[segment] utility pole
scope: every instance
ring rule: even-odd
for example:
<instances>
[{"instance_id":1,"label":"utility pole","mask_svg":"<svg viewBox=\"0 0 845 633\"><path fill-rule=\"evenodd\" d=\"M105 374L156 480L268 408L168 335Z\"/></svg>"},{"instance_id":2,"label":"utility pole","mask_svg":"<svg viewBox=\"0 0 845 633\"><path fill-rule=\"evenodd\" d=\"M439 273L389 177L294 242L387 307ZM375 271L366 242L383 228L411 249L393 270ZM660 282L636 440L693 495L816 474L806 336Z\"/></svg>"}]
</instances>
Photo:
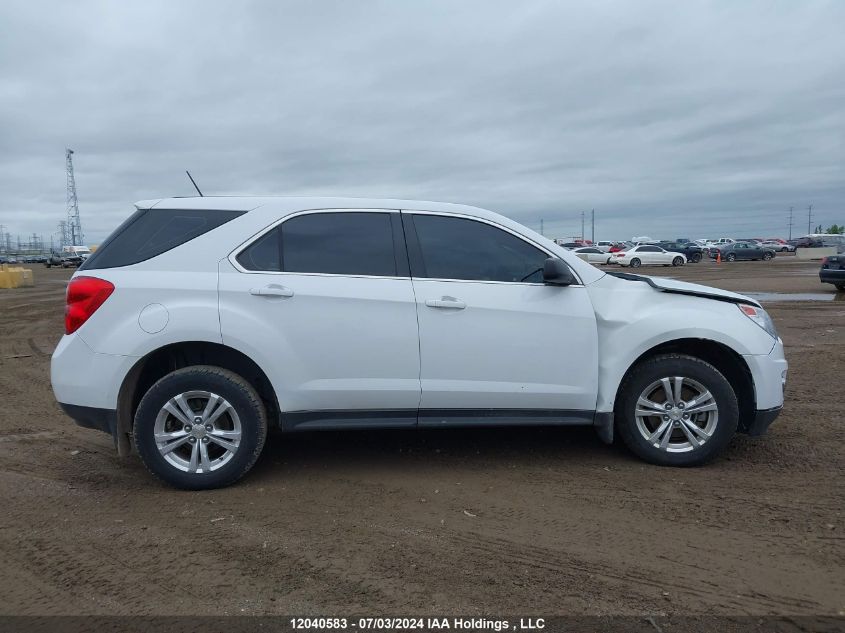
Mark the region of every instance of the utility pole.
<instances>
[{"instance_id":1,"label":"utility pole","mask_svg":"<svg viewBox=\"0 0 845 633\"><path fill-rule=\"evenodd\" d=\"M581 213L581 239L583 243L585 232L584 228L585 226L585 213L583 210Z\"/></svg>"},{"instance_id":2,"label":"utility pole","mask_svg":"<svg viewBox=\"0 0 845 633\"><path fill-rule=\"evenodd\" d=\"M793 216L793 208L792 205L789 209L789 225L788 223L789 231L789 235L788 239L791 240L792 238Z\"/></svg>"},{"instance_id":3,"label":"utility pole","mask_svg":"<svg viewBox=\"0 0 845 633\"><path fill-rule=\"evenodd\" d=\"M812 234L812 209L813 205L811 203L808 207L808 234Z\"/></svg>"},{"instance_id":4,"label":"utility pole","mask_svg":"<svg viewBox=\"0 0 845 633\"><path fill-rule=\"evenodd\" d=\"M593 208L591 211L591 242L595 243L595 211Z\"/></svg>"},{"instance_id":5,"label":"utility pole","mask_svg":"<svg viewBox=\"0 0 845 633\"><path fill-rule=\"evenodd\" d=\"M544 235L544 221L541 217L540 226L540 231L541 235Z\"/></svg>"}]
</instances>

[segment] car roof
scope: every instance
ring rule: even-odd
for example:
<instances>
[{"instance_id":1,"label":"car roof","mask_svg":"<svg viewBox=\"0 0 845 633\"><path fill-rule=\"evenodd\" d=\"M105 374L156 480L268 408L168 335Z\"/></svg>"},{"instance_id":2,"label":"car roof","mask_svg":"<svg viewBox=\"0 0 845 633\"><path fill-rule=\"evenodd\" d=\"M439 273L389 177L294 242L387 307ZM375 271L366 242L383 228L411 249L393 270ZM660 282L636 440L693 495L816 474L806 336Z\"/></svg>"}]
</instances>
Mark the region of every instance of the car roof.
<instances>
[{"instance_id":1,"label":"car roof","mask_svg":"<svg viewBox=\"0 0 845 633\"><path fill-rule=\"evenodd\" d=\"M302 211L329 209L386 209L441 212L483 219L510 229L526 237L550 251L558 253L579 275L584 283L590 283L604 276L603 272L584 262L576 256L568 255L566 249L527 227L503 215L474 206L453 203L389 198L280 196L254 197L250 196L198 196L144 200L134 203L138 210L156 208L170 210L188 209L192 210L249 211L231 224L231 229L240 226L246 237L254 235L274 221L285 216ZM202 248L203 240L193 240L195 249Z\"/></svg>"},{"instance_id":2,"label":"car roof","mask_svg":"<svg viewBox=\"0 0 845 633\"><path fill-rule=\"evenodd\" d=\"M489 211L468 205L442 202L386 198L280 196L265 196L261 197L243 196L199 196L195 197L175 197L138 201L134 206L139 209L161 208L172 209L251 211L263 207L273 207L275 211L293 211L327 208L325 209L401 209L439 211L458 213L462 212L477 216L492 215Z\"/></svg>"}]
</instances>

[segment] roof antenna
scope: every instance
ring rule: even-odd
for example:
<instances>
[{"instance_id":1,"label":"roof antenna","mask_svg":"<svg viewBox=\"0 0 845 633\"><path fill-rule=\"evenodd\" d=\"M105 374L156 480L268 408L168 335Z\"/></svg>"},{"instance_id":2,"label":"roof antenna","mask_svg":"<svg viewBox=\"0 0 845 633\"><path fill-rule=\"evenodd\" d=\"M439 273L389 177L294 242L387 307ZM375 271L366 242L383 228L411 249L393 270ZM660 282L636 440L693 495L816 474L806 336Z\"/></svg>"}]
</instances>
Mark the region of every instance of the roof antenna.
<instances>
[{"instance_id":1,"label":"roof antenna","mask_svg":"<svg viewBox=\"0 0 845 633\"><path fill-rule=\"evenodd\" d=\"M192 177L189 171L186 170L186 173L191 182L201 198L203 195L196 183Z\"/></svg>"}]
</instances>

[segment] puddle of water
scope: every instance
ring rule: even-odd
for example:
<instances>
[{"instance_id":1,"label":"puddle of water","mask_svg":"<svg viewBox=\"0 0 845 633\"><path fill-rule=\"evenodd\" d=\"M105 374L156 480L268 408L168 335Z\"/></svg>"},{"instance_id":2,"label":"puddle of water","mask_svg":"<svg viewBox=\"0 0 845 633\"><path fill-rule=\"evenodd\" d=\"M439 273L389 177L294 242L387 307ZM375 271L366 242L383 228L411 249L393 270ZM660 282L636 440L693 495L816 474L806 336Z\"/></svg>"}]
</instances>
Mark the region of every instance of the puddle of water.
<instances>
[{"instance_id":1,"label":"puddle of water","mask_svg":"<svg viewBox=\"0 0 845 633\"><path fill-rule=\"evenodd\" d=\"M845 301L845 293L838 293L834 294L828 293L789 293L767 292L741 292L739 293L763 302L807 301Z\"/></svg>"}]
</instances>

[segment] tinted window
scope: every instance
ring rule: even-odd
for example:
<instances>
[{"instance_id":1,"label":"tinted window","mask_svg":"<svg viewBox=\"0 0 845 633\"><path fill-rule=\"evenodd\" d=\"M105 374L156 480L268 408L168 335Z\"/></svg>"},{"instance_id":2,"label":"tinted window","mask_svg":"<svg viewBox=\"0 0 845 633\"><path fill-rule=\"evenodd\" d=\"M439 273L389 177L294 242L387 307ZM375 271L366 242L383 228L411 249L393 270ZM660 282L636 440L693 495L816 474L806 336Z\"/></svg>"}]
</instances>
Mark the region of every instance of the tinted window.
<instances>
[{"instance_id":1,"label":"tinted window","mask_svg":"<svg viewBox=\"0 0 845 633\"><path fill-rule=\"evenodd\" d=\"M514 235L487 224L472 220L432 215L412 215L412 219L419 245L419 262L411 261L416 265L412 271L413 276L431 278L515 282L543 282L542 270L547 254Z\"/></svg>"},{"instance_id":2,"label":"tinted window","mask_svg":"<svg viewBox=\"0 0 845 633\"><path fill-rule=\"evenodd\" d=\"M238 255L237 260L246 270L281 272L281 225L265 234Z\"/></svg>"},{"instance_id":3,"label":"tinted window","mask_svg":"<svg viewBox=\"0 0 845 633\"><path fill-rule=\"evenodd\" d=\"M397 276L397 264L394 246L391 213L343 212L339 213L314 213L298 216L286 221L259 239L238 255L237 259L244 268L254 270L354 275Z\"/></svg>"},{"instance_id":4,"label":"tinted window","mask_svg":"<svg viewBox=\"0 0 845 633\"><path fill-rule=\"evenodd\" d=\"M85 262L79 269L99 269L125 266L141 262L166 252L226 223L245 212L239 211L146 209L138 211L117 228Z\"/></svg>"},{"instance_id":5,"label":"tinted window","mask_svg":"<svg viewBox=\"0 0 845 633\"><path fill-rule=\"evenodd\" d=\"M651 246L643 246L638 249L639 252L661 252L661 249L657 247Z\"/></svg>"}]
</instances>

